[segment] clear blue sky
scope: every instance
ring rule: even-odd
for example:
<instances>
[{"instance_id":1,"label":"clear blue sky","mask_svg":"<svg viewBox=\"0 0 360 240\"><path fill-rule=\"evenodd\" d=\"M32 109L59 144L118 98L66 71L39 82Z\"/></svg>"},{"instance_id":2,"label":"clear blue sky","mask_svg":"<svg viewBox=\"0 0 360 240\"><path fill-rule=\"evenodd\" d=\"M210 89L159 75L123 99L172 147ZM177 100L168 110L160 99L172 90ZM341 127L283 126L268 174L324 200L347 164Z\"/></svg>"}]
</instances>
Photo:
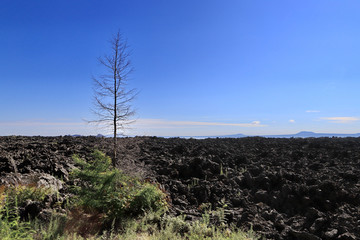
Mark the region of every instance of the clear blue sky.
<instances>
[{"instance_id":1,"label":"clear blue sky","mask_svg":"<svg viewBox=\"0 0 360 240\"><path fill-rule=\"evenodd\" d=\"M360 1L354 0L318 0L284 1L272 0L132 0L125 1L117 0L101 1L89 0L63 1L33 0L1 0L0 8L0 135L44 135L87 134L107 133L104 129L86 125L82 119L92 119L92 76L103 72L96 59L110 51L108 41L119 28L128 41L133 53L131 58L135 71L128 86L137 88L140 93L133 103L137 111L136 122L126 134L169 136L194 135L217 135L242 133L251 135L296 133L303 130L319 132L354 133L360 132Z\"/></svg>"}]
</instances>

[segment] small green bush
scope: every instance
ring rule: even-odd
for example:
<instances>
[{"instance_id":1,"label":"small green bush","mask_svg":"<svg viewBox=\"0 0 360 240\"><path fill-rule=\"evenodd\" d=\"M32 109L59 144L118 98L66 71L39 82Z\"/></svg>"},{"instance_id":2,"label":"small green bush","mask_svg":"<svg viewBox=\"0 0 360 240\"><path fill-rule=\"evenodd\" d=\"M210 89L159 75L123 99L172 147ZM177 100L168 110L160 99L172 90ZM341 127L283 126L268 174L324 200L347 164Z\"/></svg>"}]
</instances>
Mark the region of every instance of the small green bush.
<instances>
[{"instance_id":1,"label":"small green bush","mask_svg":"<svg viewBox=\"0 0 360 240\"><path fill-rule=\"evenodd\" d=\"M92 160L85 161L74 155L74 161L80 168L75 169L71 174L74 181L78 178L78 183L73 188L73 193L78 197L76 201L89 211L101 212L106 214L110 219L121 218L127 215L137 216L148 211L163 211L167 208L166 195L155 185L141 181L139 179L125 175L119 170L112 167L111 159L99 151L95 151L92 156Z\"/></svg>"},{"instance_id":2,"label":"small green bush","mask_svg":"<svg viewBox=\"0 0 360 240\"><path fill-rule=\"evenodd\" d=\"M148 183L145 183L142 189L138 191L136 195L131 200L130 204L129 211L133 213L138 214L144 213L150 211L158 211L164 209L165 209L167 204L165 200L164 201L165 196L156 186Z\"/></svg>"}]
</instances>

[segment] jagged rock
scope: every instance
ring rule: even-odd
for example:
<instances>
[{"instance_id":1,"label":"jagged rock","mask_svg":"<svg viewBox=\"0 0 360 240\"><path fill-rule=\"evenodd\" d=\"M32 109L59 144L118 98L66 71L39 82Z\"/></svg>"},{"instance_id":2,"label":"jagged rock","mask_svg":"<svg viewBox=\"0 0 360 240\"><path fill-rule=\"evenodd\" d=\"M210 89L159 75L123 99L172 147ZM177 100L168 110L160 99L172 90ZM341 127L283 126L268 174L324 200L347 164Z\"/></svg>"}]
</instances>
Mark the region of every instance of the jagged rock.
<instances>
[{"instance_id":1,"label":"jagged rock","mask_svg":"<svg viewBox=\"0 0 360 240\"><path fill-rule=\"evenodd\" d=\"M317 237L317 236L310 233L304 231L300 231L290 230L290 234L294 237L296 238L294 239L303 240L321 240L321 238Z\"/></svg>"},{"instance_id":2,"label":"jagged rock","mask_svg":"<svg viewBox=\"0 0 360 240\"><path fill-rule=\"evenodd\" d=\"M0 177L0 183L4 185L24 185L35 186L39 188L49 189L51 193L52 192L57 192L63 188L63 185L61 181L53 176L49 174L45 173L35 173L21 174L9 173Z\"/></svg>"},{"instance_id":3,"label":"jagged rock","mask_svg":"<svg viewBox=\"0 0 360 240\"><path fill-rule=\"evenodd\" d=\"M37 217L44 207L44 206L41 202L28 200L23 207L20 207L20 216L25 219L34 219Z\"/></svg>"},{"instance_id":4,"label":"jagged rock","mask_svg":"<svg viewBox=\"0 0 360 240\"><path fill-rule=\"evenodd\" d=\"M353 234L346 232L348 233L345 233L339 236L338 237L339 240L356 240L356 238Z\"/></svg>"},{"instance_id":5,"label":"jagged rock","mask_svg":"<svg viewBox=\"0 0 360 240\"><path fill-rule=\"evenodd\" d=\"M325 239L335 239L338 234L338 230L337 229L333 229L331 230L330 230L326 232L325 231L324 237L325 235Z\"/></svg>"},{"instance_id":6,"label":"jagged rock","mask_svg":"<svg viewBox=\"0 0 360 240\"><path fill-rule=\"evenodd\" d=\"M39 187L48 188L46 189L51 189L52 192L57 192L63 189L63 185L61 181L60 180L55 178L55 177L48 174L40 174L38 177L37 186Z\"/></svg>"}]
</instances>

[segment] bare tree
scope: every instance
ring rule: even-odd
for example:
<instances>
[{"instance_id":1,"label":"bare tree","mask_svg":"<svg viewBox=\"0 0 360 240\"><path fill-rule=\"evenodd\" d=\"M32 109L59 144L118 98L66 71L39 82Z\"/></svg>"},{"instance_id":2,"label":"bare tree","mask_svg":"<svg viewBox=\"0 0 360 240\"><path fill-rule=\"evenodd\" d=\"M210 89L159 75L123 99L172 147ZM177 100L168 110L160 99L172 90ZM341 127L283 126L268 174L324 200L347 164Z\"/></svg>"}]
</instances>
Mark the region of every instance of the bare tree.
<instances>
[{"instance_id":1,"label":"bare tree","mask_svg":"<svg viewBox=\"0 0 360 240\"><path fill-rule=\"evenodd\" d=\"M99 58L99 62L105 69L105 74L101 75L97 78L93 77L94 85L94 113L98 116L97 120L91 121L112 128L113 138L113 155L112 162L114 166L116 165L117 155L117 138L119 134L119 130L124 130L127 125L133 122L130 119L135 113L130 103L131 103L137 93L134 88L129 90L126 87L129 76L133 69L129 58L130 56L129 48L126 40L124 40L120 32L117 32L110 41L111 49L110 54Z\"/></svg>"}]
</instances>

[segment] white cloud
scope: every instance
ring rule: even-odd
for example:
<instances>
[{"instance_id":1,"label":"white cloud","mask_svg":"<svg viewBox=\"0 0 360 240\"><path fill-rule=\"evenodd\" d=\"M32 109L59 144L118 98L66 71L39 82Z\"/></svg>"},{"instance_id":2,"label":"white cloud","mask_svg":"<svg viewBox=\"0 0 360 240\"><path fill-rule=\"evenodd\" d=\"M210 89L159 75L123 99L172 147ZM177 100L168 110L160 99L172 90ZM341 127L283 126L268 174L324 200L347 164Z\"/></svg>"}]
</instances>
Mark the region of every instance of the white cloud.
<instances>
[{"instance_id":1,"label":"white cloud","mask_svg":"<svg viewBox=\"0 0 360 240\"><path fill-rule=\"evenodd\" d=\"M319 113L321 111L317 110L307 110L306 113Z\"/></svg>"},{"instance_id":2,"label":"white cloud","mask_svg":"<svg viewBox=\"0 0 360 240\"><path fill-rule=\"evenodd\" d=\"M225 126L246 127L263 127L267 125L261 125L260 121L254 121L250 123L231 123L215 122L211 122L189 121L173 121L161 119L140 119L135 122L136 127L141 127L162 128L169 128L184 127L205 126Z\"/></svg>"},{"instance_id":3,"label":"white cloud","mask_svg":"<svg viewBox=\"0 0 360 240\"><path fill-rule=\"evenodd\" d=\"M124 134L131 135L143 135L166 136L188 136L223 135L237 133L241 128L245 129L266 127L259 121L254 121L247 123L212 122L194 121L173 121L162 119L139 119L124 129ZM2 122L0 120L0 135L33 135L54 136L71 134L94 135L101 133L106 135L111 133L111 127L101 125L88 124L85 122L65 121L57 120L51 121L47 120L24 120L26 121Z\"/></svg>"},{"instance_id":4,"label":"white cloud","mask_svg":"<svg viewBox=\"0 0 360 240\"><path fill-rule=\"evenodd\" d=\"M360 120L360 118L356 117L323 117L319 119L325 120L336 123L349 123L353 122L358 121Z\"/></svg>"},{"instance_id":5,"label":"white cloud","mask_svg":"<svg viewBox=\"0 0 360 240\"><path fill-rule=\"evenodd\" d=\"M291 123L295 123L295 120L291 119L288 121Z\"/></svg>"},{"instance_id":6,"label":"white cloud","mask_svg":"<svg viewBox=\"0 0 360 240\"><path fill-rule=\"evenodd\" d=\"M85 124L84 122L51 122L33 121L16 121L14 122L0 122L0 126L17 126L21 127L42 126L81 126Z\"/></svg>"},{"instance_id":7,"label":"white cloud","mask_svg":"<svg viewBox=\"0 0 360 240\"><path fill-rule=\"evenodd\" d=\"M32 120L25 120L27 121L1 122L0 120L0 135L27 135L31 136L36 135L50 136L54 136L71 134L92 135L96 135L99 131L85 122L79 122L61 121L55 120L54 122L50 121Z\"/></svg>"}]
</instances>

